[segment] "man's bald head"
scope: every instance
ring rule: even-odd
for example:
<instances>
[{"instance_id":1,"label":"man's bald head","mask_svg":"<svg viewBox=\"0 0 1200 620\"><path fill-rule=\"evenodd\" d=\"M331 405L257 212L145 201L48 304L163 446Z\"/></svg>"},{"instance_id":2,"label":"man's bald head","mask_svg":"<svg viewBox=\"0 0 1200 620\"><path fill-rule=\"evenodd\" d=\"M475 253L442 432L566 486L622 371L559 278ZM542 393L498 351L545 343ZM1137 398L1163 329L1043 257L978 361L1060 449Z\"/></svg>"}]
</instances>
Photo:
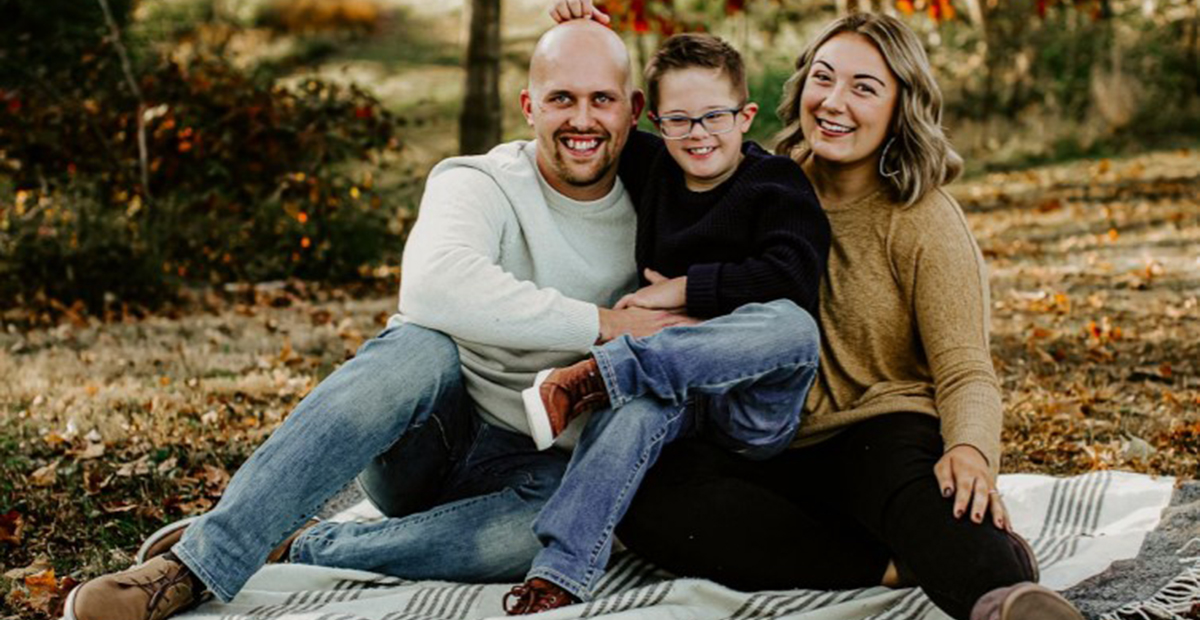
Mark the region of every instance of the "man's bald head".
<instances>
[{"instance_id":1,"label":"man's bald head","mask_svg":"<svg viewBox=\"0 0 1200 620\"><path fill-rule=\"evenodd\" d=\"M536 135L538 165L544 177L554 189L576 200L595 200L607 194L614 186L619 155L644 105L642 93L634 89L629 56L622 39L606 27L589 20L575 20L553 27L539 41L531 59L529 85L521 94L522 111Z\"/></svg>"},{"instance_id":2,"label":"man's bald head","mask_svg":"<svg viewBox=\"0 0 1200 620\"><path fill-rule=\"evenodd\" d=\"M621 76L621 85L627 94L633 91L633 75L628 51L620 36L610 29L591 20L582 19L561 23L548 30L539 40L532 55L529 74L529 89L536 92L546 79L564 71L569 73L576 71L583 65L593 63L609 63Z\"/></svg>"}]
</instances>

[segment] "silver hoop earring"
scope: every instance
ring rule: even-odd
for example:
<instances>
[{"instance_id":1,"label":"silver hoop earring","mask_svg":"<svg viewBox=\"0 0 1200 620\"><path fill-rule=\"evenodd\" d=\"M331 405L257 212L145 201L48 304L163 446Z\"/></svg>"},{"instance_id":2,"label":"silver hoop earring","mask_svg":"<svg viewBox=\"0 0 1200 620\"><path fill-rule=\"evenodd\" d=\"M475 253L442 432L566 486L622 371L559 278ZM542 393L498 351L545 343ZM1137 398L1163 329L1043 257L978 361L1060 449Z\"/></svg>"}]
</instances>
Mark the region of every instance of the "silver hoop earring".
<instances>
[{"instance_id":1,"label":"silver hoop earring","mask_svg":"<svg viewBox=\"0 0 1200 620\"><path fill-rule=\"evenodd\" d=\"M889 150L895 140L894 135L887 143L884 148L879 161L879 174L885 178L891 178L900 174L900 170L894 170L890 172L886 172L884 168L884 164Z\"/></svg>"}]
</instances>

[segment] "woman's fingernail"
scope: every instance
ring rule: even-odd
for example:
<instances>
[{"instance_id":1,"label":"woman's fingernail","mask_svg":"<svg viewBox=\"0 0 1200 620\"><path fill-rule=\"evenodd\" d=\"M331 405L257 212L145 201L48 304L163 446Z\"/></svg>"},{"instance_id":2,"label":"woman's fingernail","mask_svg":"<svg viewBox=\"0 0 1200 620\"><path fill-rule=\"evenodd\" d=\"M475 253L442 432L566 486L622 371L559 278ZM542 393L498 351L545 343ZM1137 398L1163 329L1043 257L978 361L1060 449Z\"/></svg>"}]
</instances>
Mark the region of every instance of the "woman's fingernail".
<instances>
[{"instance_id":1,"label":"woman's fingernail","mask_svg":"<svg viewBox=\"0 0 1200 620\"><path fill-rule=\"evenodd\" d=\"M955 511L955 517L957 518L961 518L964 512L960 509L956 510Z\"/></svg>"},{"instance_id":2,"label":"woman's fingernail","mask_svg":"<svg viewBox=\"0 0 1200 620\"><path fill-rule=\"evenodd\" d=\"M943 496L944 497L948 497L952 494L952 490L950 487L946 487L942 490Z\"/></svg>"}]
</instances>

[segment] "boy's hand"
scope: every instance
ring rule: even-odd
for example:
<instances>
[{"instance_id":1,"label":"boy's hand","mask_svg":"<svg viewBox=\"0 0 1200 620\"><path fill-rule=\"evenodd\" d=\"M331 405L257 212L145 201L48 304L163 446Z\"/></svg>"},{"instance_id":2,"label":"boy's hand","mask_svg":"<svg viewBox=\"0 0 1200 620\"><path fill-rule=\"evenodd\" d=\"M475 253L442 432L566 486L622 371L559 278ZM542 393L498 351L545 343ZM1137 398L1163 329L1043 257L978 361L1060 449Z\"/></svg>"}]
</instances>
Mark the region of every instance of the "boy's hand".
<instances>
[{"instance_id":1,"label":"boy's hand","mask_svg":"<svg viewBox=\"0 0 1200 620\"><path fill-rule=\"evenodd\" d=\"M591 19L601 24L608 25L611 21L610 16L595 7L592 0L558 0L550 10L550 15L558 24L575 19Z\"/></svg>"},{"instance_id":2,"label":"boy's hand","mask_svg":"<svg viewBox=\"0 0 1200 620\"><path fill-rule=\"evenodd\" d=\"M624 309L599 308L600 328L600 336L596 344L601 344L625 334L638 338L649 336L665 328L680 325L692 325L698 323L696 319L680 314L656 310L632 307Z\"/></svg>"},{"instance_id":3,"label":"boy's hand","mask_svg":"<svg viewBox=\"0 0 1200 620\"><path fill-rule=\"evenodd\" d=\"M632 307L661 310L686 314L686 295L687 277L667 278L659 273L647 268L644 273L651 284L621 298L613 309L619 310Z\"/></svg>"}]
</instances>

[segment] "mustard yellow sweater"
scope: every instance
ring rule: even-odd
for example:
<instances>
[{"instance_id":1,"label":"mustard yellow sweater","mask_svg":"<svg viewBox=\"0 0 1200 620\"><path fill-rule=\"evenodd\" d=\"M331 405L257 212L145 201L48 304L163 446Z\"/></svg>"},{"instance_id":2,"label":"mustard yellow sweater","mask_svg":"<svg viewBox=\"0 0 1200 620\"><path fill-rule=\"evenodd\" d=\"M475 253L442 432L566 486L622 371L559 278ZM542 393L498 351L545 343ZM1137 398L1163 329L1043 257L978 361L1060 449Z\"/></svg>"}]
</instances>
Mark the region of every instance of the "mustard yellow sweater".
<instances>
[{"instance_id":1,"label":"mustard yellow sweater","mask_svg":"<svg viewBox=\"0 0 1200 620\"><path fill-rule=\"evenodd\" d=\"M981 450L994 473L999 469L1002 402L989 348L989 294L986 267L959 205L945 191L935 190L910 207L892 201L883 190L856 201L824 206L833 232L827 271L820 290L820 321L823 339L819 376L811 392L794 447L815 443L852 424L879 415L896 412L919 412L939 417L946 449L965 443Z\"/></svg>"}]
</instances>

